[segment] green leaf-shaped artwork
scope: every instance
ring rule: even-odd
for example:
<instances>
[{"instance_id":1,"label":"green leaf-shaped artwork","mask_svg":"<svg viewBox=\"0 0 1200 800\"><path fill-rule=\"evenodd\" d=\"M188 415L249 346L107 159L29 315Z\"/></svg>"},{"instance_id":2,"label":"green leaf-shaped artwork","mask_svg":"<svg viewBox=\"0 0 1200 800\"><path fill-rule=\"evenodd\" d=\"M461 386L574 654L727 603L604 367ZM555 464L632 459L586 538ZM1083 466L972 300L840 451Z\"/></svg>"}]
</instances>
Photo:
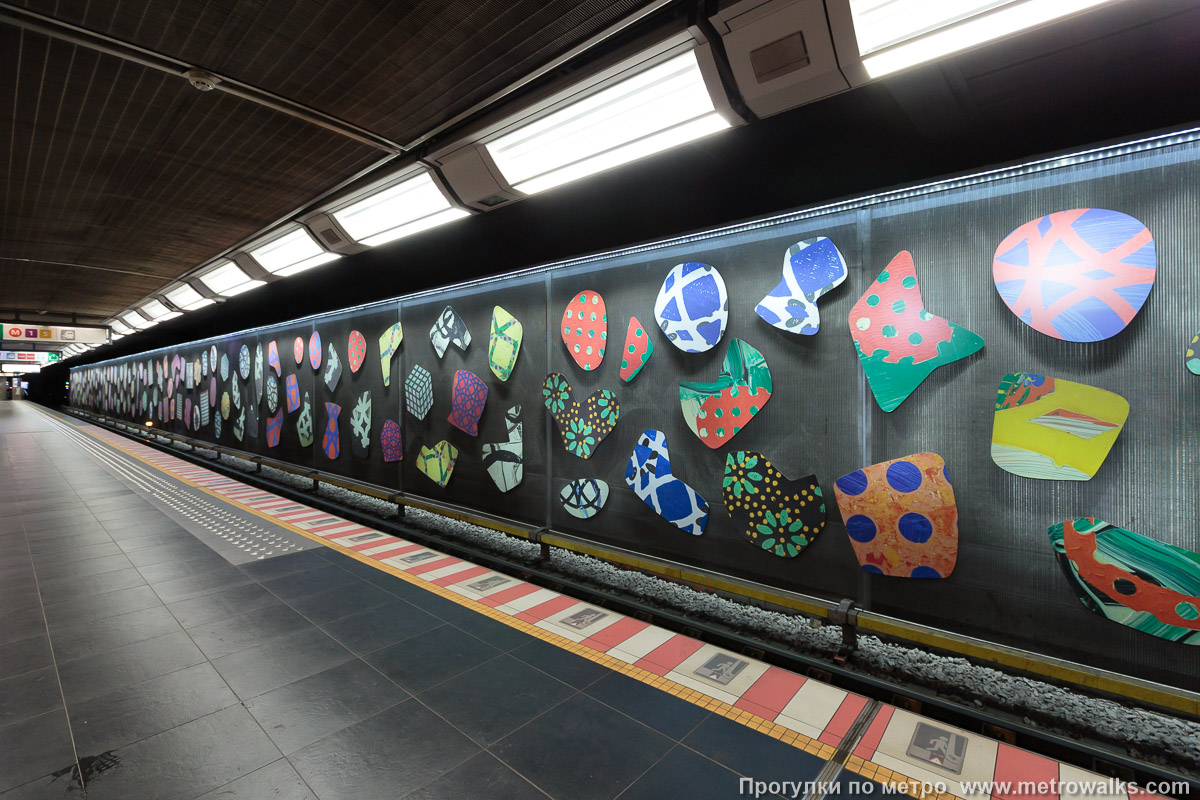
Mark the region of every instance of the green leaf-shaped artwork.
<instances>
[{"instance_id":1,"label":"green leaf-shaped artwork","mask_svg":"<svg viewBox=\"0 0 1200 800\"><path fill-rule=\"evenodd\" d=\"M716 381L711 383L689 382L680 384L679 393L684 418L690 429L709 447L715 449L726 443L744 427L761 409L770 398L773 390L771 374L764 357L760 352L740 339L733 339L728 348L721 373Z\"/></svg>"}]
</instances>

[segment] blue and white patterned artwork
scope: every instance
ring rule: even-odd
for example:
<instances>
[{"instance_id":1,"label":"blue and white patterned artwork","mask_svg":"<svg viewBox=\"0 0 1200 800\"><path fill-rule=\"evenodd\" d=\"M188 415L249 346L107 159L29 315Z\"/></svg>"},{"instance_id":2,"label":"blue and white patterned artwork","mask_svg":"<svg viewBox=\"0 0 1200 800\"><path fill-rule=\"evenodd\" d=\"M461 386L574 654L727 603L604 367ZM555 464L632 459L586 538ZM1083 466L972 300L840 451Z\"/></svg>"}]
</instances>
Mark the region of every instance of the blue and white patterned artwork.
<instances>
[{"instance_id":1,"label":"blue and white patterned artwork","mask_svg":"<svg viewBox=\"0 0 1200 800\"><path fill-rule=\"evenodd\" d=\"M572 481L564 486L560 491L559 498L565 510L573 516L582 519L588 519L597 515L604 506L609 496L609 488L606 482L592 478L583 478Z\"/></svg>"},{"instance_id":2,"label":"blue and white patterned artwork","mask_svg":"<svg viewBox=\"0 0 1200 800\"><path fill-rule=\"evenodd\" d=\"M720 341L728 322L728 295L725 284L719 272L712 266L697 262L678 264L671 269L663 283L655 303L655 313L659 326L674 345L686 353L699 353L708 351Z\"/></svg>"},{"instance_id":3,"label":"blue and white patterned artwork","mask_svg":"<svg viewBox=\"0 0 1200 800\"><path fill-rule=\"evenodd\" d=\"M634 448L625 473L626 482L639 498L665 519L687 533L698 536L704 532L709 516L709 504L695 490L673 475L664 432L651 429L643 432Z\"/></svg>"},{"instance_id":4,"label":"blue and white patterned artwork","mask_svg":"<svg viewBox=\"0 0 1200 800\"><path fill-rule=\"evenodd\" d=\"M821 318L815 301L844 282L848 274L845 259L831 240L825 236L800 241L788 248L785 255L781 282L755 307L756 314L771 325L785 331L807 335L817 334Z\"/></svg>"},{"instance_id":5,"label":"blue and white patterned artwork","mask_svg":"<svg viewBox=\"0 0 1200 800\"><path fill-rule=\"evenodd\" d=\"M239 354L239 359L238 370L240 375L243 380L247 380L250 375L250 353L247 345L242 345Z\"/></svg>"}]
</instances>

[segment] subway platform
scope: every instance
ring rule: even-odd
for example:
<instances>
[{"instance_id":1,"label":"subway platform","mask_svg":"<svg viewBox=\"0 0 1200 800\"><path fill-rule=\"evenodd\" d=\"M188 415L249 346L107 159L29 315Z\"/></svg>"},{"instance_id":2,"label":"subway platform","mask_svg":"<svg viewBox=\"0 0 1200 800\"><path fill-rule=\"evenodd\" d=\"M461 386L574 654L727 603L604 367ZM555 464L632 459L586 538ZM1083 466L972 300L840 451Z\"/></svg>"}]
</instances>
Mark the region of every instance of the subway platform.
<instances>
[{"instance_id":1,"label":"subway platform","mask_svg":"<svg viewBox=\"0 0 1200 800\"><path fill-rule=\"evenodd\" d=\"M664 798L937 796L943 798L1130 798L1130 791L1097 775L690 638L271 494L100 428L31 405L0 402L0 737L0 798L95 798L99 799L276 798L554 798L564 800ZM1019 791L1021 780L1043 791Z\"/></svg>"}]
</instances>

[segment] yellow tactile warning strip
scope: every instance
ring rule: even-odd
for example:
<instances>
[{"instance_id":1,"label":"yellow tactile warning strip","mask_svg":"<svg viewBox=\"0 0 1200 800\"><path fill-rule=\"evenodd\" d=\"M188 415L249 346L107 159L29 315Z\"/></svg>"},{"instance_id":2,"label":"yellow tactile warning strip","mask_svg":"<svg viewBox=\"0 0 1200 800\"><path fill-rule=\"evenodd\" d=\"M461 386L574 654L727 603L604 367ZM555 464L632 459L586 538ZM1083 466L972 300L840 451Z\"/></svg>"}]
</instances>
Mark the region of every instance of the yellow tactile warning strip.
<instances>
[{"instance_id":1,"label":"yellow tactile warning strip","mask_svg":"<svg viewBox=\"0 0 1200 800\"><path fill-rule=\"evenodd\" d=\"M878 782L890 788L893 792L900 793L922 800L964 800L956 795L933 791L930 785L855 755L850 755L843 764L844 769L861 777Z\"/></svg>"}]
</instances>

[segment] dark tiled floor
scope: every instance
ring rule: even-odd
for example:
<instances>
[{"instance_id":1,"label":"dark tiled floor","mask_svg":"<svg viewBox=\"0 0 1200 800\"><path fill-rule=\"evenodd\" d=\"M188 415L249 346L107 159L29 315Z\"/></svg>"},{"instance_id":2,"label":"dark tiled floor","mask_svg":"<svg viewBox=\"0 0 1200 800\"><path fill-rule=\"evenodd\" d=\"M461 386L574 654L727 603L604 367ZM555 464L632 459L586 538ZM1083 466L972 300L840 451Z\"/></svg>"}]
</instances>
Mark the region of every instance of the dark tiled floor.
<instances>
[{"instance_id":1,"label":"dark tiled floor","mask_svg":"<svg viewBox=\"0 0 1200 800\"><path fill-rule=\"evenodd\" d=\"M738 777L803 779L822 762L328 549L305 551L234 567L21 403L0 403L0 504L20 511L0 518L0 798L218 799L546 798L738 797Z\"/></svg>"}]
</instances>

